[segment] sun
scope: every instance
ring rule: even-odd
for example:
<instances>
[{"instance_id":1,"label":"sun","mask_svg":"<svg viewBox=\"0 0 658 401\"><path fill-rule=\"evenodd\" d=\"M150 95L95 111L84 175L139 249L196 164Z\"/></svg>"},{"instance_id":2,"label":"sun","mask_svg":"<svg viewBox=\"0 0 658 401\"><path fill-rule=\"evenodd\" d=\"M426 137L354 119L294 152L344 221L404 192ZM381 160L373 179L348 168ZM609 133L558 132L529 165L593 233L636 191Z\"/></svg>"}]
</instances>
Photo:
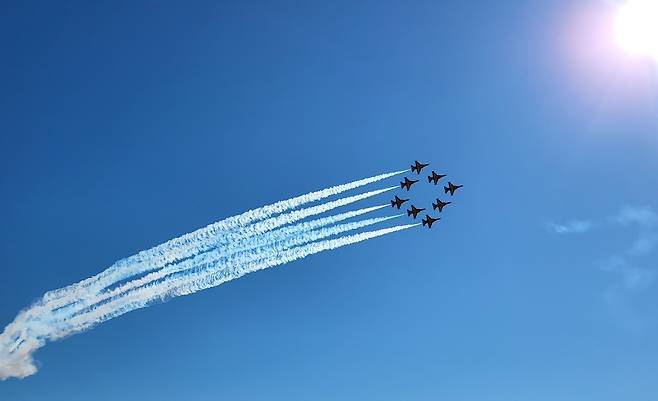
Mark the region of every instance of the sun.
<instances>
[{"instance_id":1,"label":"sun","mask_svg":"<svg viewBox=\"0 0 658 401\"><path fill-rule=\"evenodd\" d=\"M632 54L652 57L654 60L658 61L658 0L628 0L620 6L615 23L615 36L618 43L622 48Z\"/></svg>"}]
</instances>

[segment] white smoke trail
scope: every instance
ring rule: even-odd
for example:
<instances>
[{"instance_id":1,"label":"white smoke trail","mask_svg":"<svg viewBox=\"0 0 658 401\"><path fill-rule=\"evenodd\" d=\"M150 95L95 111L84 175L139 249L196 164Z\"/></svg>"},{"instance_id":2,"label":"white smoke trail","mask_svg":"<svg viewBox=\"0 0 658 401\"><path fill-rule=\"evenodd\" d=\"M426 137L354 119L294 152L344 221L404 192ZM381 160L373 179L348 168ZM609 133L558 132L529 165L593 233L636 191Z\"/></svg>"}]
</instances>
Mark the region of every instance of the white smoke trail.
<instances>
[{"instance_id":1,"label":"white smoke trail","mask_svg":"<svg viewBox=\"0 0 658 401\"><path fill-rule=\"evenodd\" d=\"M219 253L202 253L202 257L191 258L172 265L170 269L150 274L142 278L133 280L114 290L103 292L94 291L87 288L80 288L77 294L71 295L79 300L77 302L53 312L53 304L58 305L54 300L49 303L37 303L23 313L22 318L26 321L48 321L48 325L39 326L51 331L66 333L70 332L66 319L69 315L105 299L117 296L120 292L143 285L150 281L159 279L174 271L187 269L207 262L223 255ZM322 213L337 207L343 206L387 191L389 188L343 198L324 204L278 216L264 222L257 223L259 227L254 228L248 227L244 230L251 235L262 234L274 228L300 219L305 217ZM279 240L298 231L308 230L316 226L320 226L337 222L384 207L385 206L377 206L332 216L314 221L299 224L282 231L274 237L273 241ZM249 240L249 235L228 236L236 245L229 250L223 249L225 255L240 249L239 239ZM267 242L268 237L257 239L252 245L242 245L247 248L258 246L258 242Z\"/></svg>"},{"instance_id":2,"label":"white smoke trail","mask_svg":"<svg viewBox=\"0 0 658 401\"><path fill-rule=\"evenodd\" d=\"M249 237L236 238L229 245L223 246L178 263L169 265L164 268L128 282L114 289L97 293L91 292L85 295L79 294L80 301L76 303L58 310L52 315L51 322L66 319L81 310L101 302L118 297L123 293L161 279L169 275L191 269L198 269L211 263L221 261L228 256L256 248L267 246L299 234L336 223L386 207L388 205L380 205L343 213L302 223L272 231L264 235L253 238ZM338 228L330 229L324 232L328 235L336 235L342 227L338 226ZM376 221L372 224L390 219L388 217ZM354 226L348 229L355 229L363 226Z\"/></svg>"},{"instance_id":3,"label":"white smoke trail","mask_svg":"<svg viewBox=\"0 0 658 401\"><path fill-rule=\"evenodd\" d=\"M395 189L395 186L376 190L343 198L304 209L294 211L246 226L240 231L231 231L224 233L220 238L214 237L203 239L199 237L195 246L190 246L180 250L177 260L181 260L191 258L218 245L264 233L287 224L291 224L304 218L319 214ZM130 266L126 266L121 270L114 269L110 272L105 271L84 281L96 283L74 287L70 287L68 291L56 298L47 300L45 296L43 306L50 309L55 309L80 302L92 291L97 293L115 283L137 275L161 268L165 265L156 262L152 264L140 263Z\"/></svg>"},{"instance_id":4,"label":"white smoke trail","mask_svg":"<svg viewBox=\"0 0 658 401\"><path fill-rule=\"evenodd\" d=\"M180 251L193 244L197 241L204 241L211 237L215 236L220 232L245 226L256 221L266 219L276 214L313 202L401 174L408 170L402 170L371 177L332 187L268 205L222 220L205 227L166 242L162 244L121 260L112 265L103 272L77 283L57 290L50 291L43 296L43 301L46 303L74 292L80 287L91 286L103 288L110 284L103 279L112 276L120 271L125 271L127 275L130 267L146 265L151 266L162 266L185 257Z\"/></svg>"}]
</instances>

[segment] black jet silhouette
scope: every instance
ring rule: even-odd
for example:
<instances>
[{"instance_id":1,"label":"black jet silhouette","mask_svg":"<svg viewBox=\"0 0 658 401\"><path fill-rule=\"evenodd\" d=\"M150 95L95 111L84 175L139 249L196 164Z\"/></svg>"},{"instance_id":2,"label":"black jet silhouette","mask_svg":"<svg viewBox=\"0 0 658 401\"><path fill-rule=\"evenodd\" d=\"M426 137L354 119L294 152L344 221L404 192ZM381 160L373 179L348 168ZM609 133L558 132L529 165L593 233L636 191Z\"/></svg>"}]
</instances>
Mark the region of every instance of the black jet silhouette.
<instances>
[{"instance_id":1,"label":"black jet silhouette","mask_svg":"<svg viewBox=\"0 0 658 401\"><path fill-rule=\"evenodd\" d=\"M407 215L410 216L414 215L413 216L414 220L417 216L417 214L426 209L422 208L417 208L413 205L411 205L411 209L409 210L408 208L407 213Z\"/></svg>"},{"instance_id":2,"label":"black jet silhouette","mask_svg":"<svg viewBox=\"0 0 658 401\"><path fill-rule=\"evenodd\" d=\"M439 180L447 175L443 174L438 174L434 171L432 171L432 175L428 176L428 182L434 182L434 185L437 185Z\"/></svg>"},{"instance_id":3,"label":"black jet silhouette","mask_svg":"<svg viewBox=\"0 0 658 401\"><path fill-rule=\"evenodd\" d=\"M450 192L450 195L453 196L455 191L459 188L463 187L463 185L455 185L449 181L448 186L444 186L444 192L446 193Z\"/></svg>"},{"instance_id":4,"label":"black jet silhouette","mask_svg":"<svg viewBox=\"0 0 658 401\"><path fill-rule=\"evenodd\" d=\"M437 197L436 202L437 203L432 203L432 206L434 210L439 210L439 212L442 212L443 207L444 207L447 205L453 203L449 201L447 202L443 202L439 199Z\"/></svg>"},{"instance_id":5,"label":"black jet silhouette","mask_svg":"<svg viewBox=\"0 0 658 401\"><path fill-rule=\"evenodd\" d=\"M392 207L397 207L398 211L400 209L401 205L405 202L409 200L410 199L401 199L397 196L395 196L395 199L390 201Z\"/></svg>"},{"instance_id":6,"label":"black jet silhouette","mask_svg":"<svg viewBox=\"0 0 658 401\"><path fill-rule=\"evenodd\" d=\"M416 171L419 175L421 170L421 169L429 165L430 164L423 164L416 160L414 164L412 165L411 166L411 172L412 172Z\"/></svg>"},{"instance_id":7,"label":"black jet silhouette","mask_svg":"<svg viewBox=\"0 0 658 401\"><path fill-rule=\"evenodd\" d=\"M427 225L429 230L430 229L431 229L433 223L441 219L442 218L433 218L428 215L427 214L425 219L422 219L422 224L423 226Z\"/></svg>"},{"instance_id":8,"label":"black jet silhouette","mask_svg":"<svg viewBox=\"0 0 658 401\"><path fill-rule=\"evenodd\" d=\"M401 188L406 188L408 192L414 183L418 182L418 180L410 180L406 177L405 176L404 182L400 182Z\"/></svg>"}]
</instances>

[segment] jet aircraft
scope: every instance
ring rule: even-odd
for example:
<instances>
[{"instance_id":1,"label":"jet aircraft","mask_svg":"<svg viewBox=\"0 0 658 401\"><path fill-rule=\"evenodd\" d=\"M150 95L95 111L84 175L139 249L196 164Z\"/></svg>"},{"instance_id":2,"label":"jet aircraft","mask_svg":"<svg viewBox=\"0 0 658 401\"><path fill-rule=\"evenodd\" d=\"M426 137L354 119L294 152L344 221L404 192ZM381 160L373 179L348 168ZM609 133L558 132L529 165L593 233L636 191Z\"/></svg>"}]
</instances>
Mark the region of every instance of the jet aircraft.
<instances>
[{"instance_id":1,"label":"jet aircraft","mask_svg":"<svg viewBox=\"0 0 658 401\"><path fill-rule=\"evenodd\" d=\"M408 192L414 183L418 182L418 180L410 180L406 177L405 176L404 182L400 182L401 188L406 188Z\"/></svg>"},{"instance_id":2,"label":"jet aircraft","mask_svg":"<svg viewBox=\"0 0 658 401\"><path fill-rule=\"evenodd\" d=\"M407 210L407 214L408 216L412 216L413 215L414 220L420 212L426 209L422 208L417 208L413 205L411 205L411 209L409 209Z\"/></svg>"},{"instance_id":3,"label":"jet aircraft","mask_svg":"<svg viewBox=\"0 0 658 401\"><path fill-rule=\"evenodd\" d=\"M444 192L446 193L450 192L450 195L453 196L455 191L459 188L463 187L463 185L455 185L449 181L448 186L444 186Z\"/></svg>"},{"instance_id":4,"label":"jet aircraft","mask_svg":"<svg viewBox=\"0 0 658 401\"><path fill-rule=\"evenodd\" d=\"M437 185L439 180L447 175L442 174L438 174L434 171L432 171L432 175L428 176L428 182L434 182L434 185Z\"/></svg>"},{"instance_id":5,"label":"jet aircraft","mask_svg":"<svg viewBox=\"0 0 658 401\"><path fill-rule=\"evenodd\" d=\"M395 199L390 201L392 207L397 207L398 211L400 209L401 205L405 202L409 200L410 199L401 199L397 196L395 196Z\"/></svg>"},{"instance_id":6,"label":"jet aircraft","mask_svg":"<svg viewBox=\"0 0 658 401\"><path fill-rule=\"evenodd\" d=\"M423 164L416 160L414 164L412 165L411 166L411 172L412 172L416 171L419 175L421 170L421 169L429 165L430 164Z\"/></svg>"},{"instance_id":7,"label":"jet aircraft","mask_svg":"<svg viewBox=\"0 0 658 401\"><path fill-rule=\"evenodd\" d=\"M449 201L447 202L443 202L439 199L437 197L436 202L437 203L432 203L432 206L434 210L439 210L439 212L442 212L442 209L447 205L453 203Z\"/></svg>"},{"instance_id":8,"label":"jet aircraft","mask_svg":"<svg viewBox=\"0 0 658 401\"><path fill-rule=\"evenodd\" d=\"M428 215L427 214L425 219L422 219L422 224L423 226L427 225L429 230L430 229L431 229L433 223L441 219L439 218L433 218Z\"/></svg>"}]
</instances>

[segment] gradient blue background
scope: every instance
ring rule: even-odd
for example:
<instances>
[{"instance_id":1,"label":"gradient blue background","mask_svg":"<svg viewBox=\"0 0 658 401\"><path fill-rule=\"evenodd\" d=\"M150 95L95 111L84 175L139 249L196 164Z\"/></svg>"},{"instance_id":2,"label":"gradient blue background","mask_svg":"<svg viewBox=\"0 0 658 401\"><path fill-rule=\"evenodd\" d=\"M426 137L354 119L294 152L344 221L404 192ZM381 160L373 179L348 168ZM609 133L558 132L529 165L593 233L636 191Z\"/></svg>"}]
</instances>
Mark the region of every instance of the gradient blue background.
<instances>
[{"instance_id":1,"label":"gradient blue background","mask_svg":"<svg viewBox=\"0 0 658 401\"><path fill-rule=\"evenodd\" d=\"M569 34L563 22L580 12L570 1L452 1L220 2L3 2L0 15L0 204L3 218L0 227L0 325L4 326L41 294L97 273L116 260L227 216L309 191L408 166L417 157L466 185L435 230L413 229L256 273L219 287L122 316L85 333L46 346L35 354L42 367L32 378L0 382L1 400L262 400L651 401L658 395L657 286L626 296L622 311L605 298L620 278L601 269L599 263L635 238L632 229L613 228L576 236L557 236L545 224L574 218L605 219L624 205L655 205L658 193L658 107L630 90L620 102L606 85L623 81L658 98L656 87L627 75L589 81L568 58ZM434 190L425 183L418 195L428 204ZM588 1L584 10L609 7L605 1ZM657 257L648 255L642 266L655 269ZM388 194L359 206L388 202Z\"/></svg>"}]
</instances>

